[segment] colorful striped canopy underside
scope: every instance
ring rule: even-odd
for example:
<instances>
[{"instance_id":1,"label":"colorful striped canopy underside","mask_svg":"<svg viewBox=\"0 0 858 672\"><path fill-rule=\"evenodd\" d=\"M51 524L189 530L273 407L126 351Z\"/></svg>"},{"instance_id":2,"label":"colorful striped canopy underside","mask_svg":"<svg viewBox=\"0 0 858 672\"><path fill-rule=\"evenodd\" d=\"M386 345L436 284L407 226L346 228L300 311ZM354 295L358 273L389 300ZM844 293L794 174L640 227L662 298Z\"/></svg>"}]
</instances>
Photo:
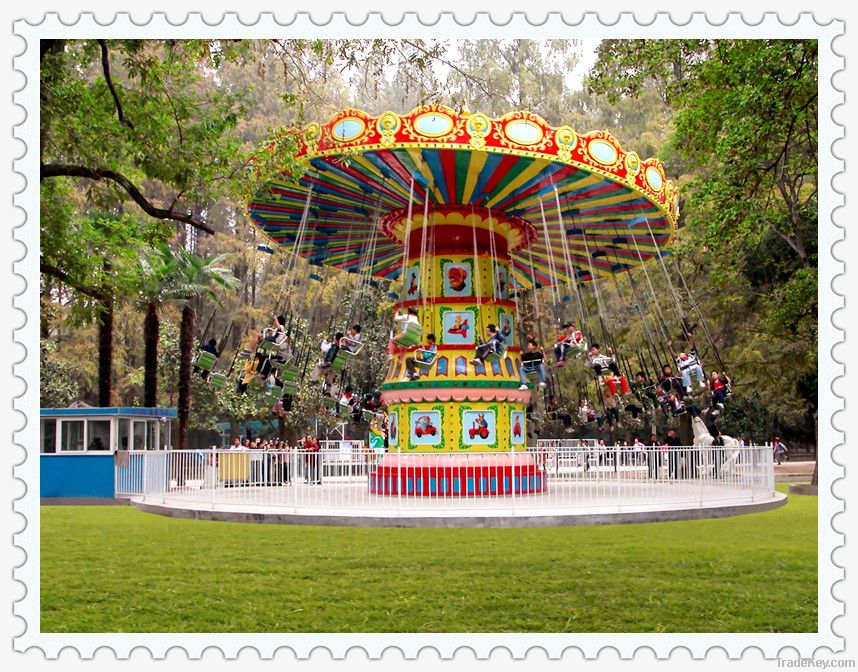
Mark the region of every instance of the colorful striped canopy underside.
<instances>
[{"instance_id":1,"label":"colorful striped canopy underside","mask_svg":"<svg viewBox=\"0 0 858 672\"><path fill-rule=\"evenodd\" d=\"M386 213L408 207L410 191L414 213L421 213L428 197L429 206L457 204L480 206L526 219L536 228L537 238L529 247L513 252L513 274L517 285L524 287L564 284L575 278L588 281L594 272L600 276L624 271L653 257L669 243L672 227L664 211L640 192L596 172L544 158L465 150L410 147L368 150L347 155L311 158L306 174L297 182L283 176L269 183L248 206L252 222L279 245L290 246L314 265L329 265L351 272L370 271L373 276L397 280L402 272L403 246L378 232L377 221ZM309 207L306 228L298 246L299 227L305 207ZM563 247L564 234L569 261Z\"/></svg>"}]
</instances>

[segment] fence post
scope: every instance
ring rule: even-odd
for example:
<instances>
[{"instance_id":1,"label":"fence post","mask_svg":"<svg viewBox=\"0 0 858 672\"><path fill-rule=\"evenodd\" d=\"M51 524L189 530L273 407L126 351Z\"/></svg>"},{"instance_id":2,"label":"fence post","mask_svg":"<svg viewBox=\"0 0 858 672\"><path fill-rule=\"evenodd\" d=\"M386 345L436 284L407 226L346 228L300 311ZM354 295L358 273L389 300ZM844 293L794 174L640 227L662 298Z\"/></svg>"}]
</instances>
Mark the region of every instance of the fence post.
<instances>
[{"instance_id":1,"label":"fence post","mask_svg":"<svg viewBox=\"0 0 858 672\"><path fill-rule=\"evenodd\" d=\"M290 458L293 470L292 473L293 501L293 512L297 514L298 492L298 456L298 446L292 448Z\"/></svg>"},{"instance_id":2,"label":"fence post","mask_svg":"<svg viewBox=\"0 0 858 672\"><path fill-rule=\"evenodd\" d=\"M614 447L615 451L614 460L615 460L616 488L616 494L617 498L618 506L621 504L620 483L620 469L621 447L616 443Z\"/></svg>"},{"instance_id":3,"label":"fence post","mask_svg":"<svg viewBox=\"0 0 858 672\"><path fill-rule=\"evenodd\" d=\"M764 459L764 464L766 465L765 478L766 486L769 491L770 495L774 493L774 485L775 481L774 476L774 464L773 445L767 441L764 448L766 455Z\"/></svg>"},{"instance_id":4,"label":"fence post","mask_svg":"<svg viewBox=\"0 0 858 672\"><path fill-rule=\"evenodd\" d=\"M510 458L511 456L510 468L511 504L511 515L515 516L515 473L516 469L515 452L514 446L511 443L510 450ZM546 470L543 469L542 478L546 479ZM543 481L543 492L546 484ZM538 467L538 458L536 461Z\"/></svg>"},{"instance_id":5,"label":"fence post","mask_svg":"<svg viewBox=\"0 0 858 672\"><path fill-rule=\"evenodd\" d=\"M163 451L164 458L163 461L164 469L159 479L161 481L162 497L162 504L166 503L167 494L171 489L171 477L173 462L169 454L165 451ZM177 477L177 490L178 488L178 479L181 476ZM179 462L181 468L182 463L181 458ZM183 471L179 471L179 475L183 474ZM184 455L187 459L187 454Z\"/></svg>"},{"instance_id":6,"label":"fence post","mask_svg":"<svg viewBox=\"0 0 858 672\"><path fill-rule=\"evenodd\" d=\"M692 455L694 459L694 473L700 483L699 490L700 507L703 507L704 492L703 477L701 473L702 461L702 453L703 447L692 446Z\"/></svg>"},{"instance_id":7,"label":"fence post","mask_svg":"<svg viewBox=\"0 0 858 672\"><path fill-rule=\"evenodd\" d=\"M141 461L143 473L142 474L142 490L143 500L145 501L147 494L147 473L148 469L147 460L148 453L144 451L141 455Z\"/></svg>"},{"instance_id":8,"label":"fence post","mask_svg":"<svg viewBox=\"0 0 858 672\"><path fill-rule=\"evenodd\" d=\"M211 501L212 509L215 509L216 497L216 491L218 476L218 466L217 462L218 458L217 453L217 447L213 444L211 448L212 452L211 467L211 476L212 474L211 483Z\"/></svg>"}]
</instances>

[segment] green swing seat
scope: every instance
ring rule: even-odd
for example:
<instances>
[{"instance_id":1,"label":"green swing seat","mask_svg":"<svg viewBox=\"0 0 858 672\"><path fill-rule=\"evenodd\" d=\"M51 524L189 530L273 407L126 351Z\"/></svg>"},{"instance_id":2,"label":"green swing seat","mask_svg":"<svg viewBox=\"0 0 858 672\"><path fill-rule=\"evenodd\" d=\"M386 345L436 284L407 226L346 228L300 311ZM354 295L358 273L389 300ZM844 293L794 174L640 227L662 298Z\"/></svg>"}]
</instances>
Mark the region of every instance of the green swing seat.
<instances>
[{"instance_id":1,"label":"green swing seat","mask_svg":"<svg viewBox=\"0 0 858 672\"><path fill-rule=\"evenodd\" d=\"M267 405L273 405L277 403L280 399L282 395L283 388L275 385L270 388L265 392L264 399Z\"/></svg>"},{"instance_id":2,"label":"green swing seat","mask_svg":"<svg viewBox=\"0 0 858 672\"><path fill-rule=\"evenodd\" d=\"M325 407L329 409L334 410L338 407L338 401L330 396L324 396L323 399L323 403Z\"/></svg>"},{"instance_id":3,"label":"green swing seat","mask_svg":"<svg viewBox=\"0 0 858 672\"><path fill-rule=\"evenodd\" d=\"M279 349L279 345L271 341L266 340L262 340L257 347L257 352L265 354L276 354Z\"/></svg>"},{"instance_id":4,"label":"green swing seat","mask_svg":"<svg viewBox=\"0 0 858 672\"><path fill-rule=\"evenodd\" d=\"M576 356L588 353L588 345L586 340L582 340L580 344L576 345L570 345L569 350L570 353Z\"/></svg>"},{"instance_id":5,"label":"green swing seat","mask_svg":"<svg viewBox=\"0 0 858 672\"><path fill-rule=\"evenodd\" d=\"M298 392L300 387L297 381L291 381L283 380L282 391L284 395L290 395L294 396Z\"/></svg>"},{"instance_id":6,"label":"green swing seat","mask_svg":"<svg viewBox=\"0 0 858 672\"><path fill-rule=\"evenodd\" d=\"M295 366L286 362L280 362L272 360L271 366L279 371L279 377L282 381L291 382L297 381L299 374L298 368Z\"/></svg>"},{"instance_id":7,"label":"green swing seat","mask_svg":"<svg viewBox=\"0 0 858 672\"><path fill-rule=\"evenodd\" d=\"M417 322L406 322L404 331L403 331L393 337L394 342L404 347L413 347L419 344L423 334L423 327Z\"/></svg>"},{"instance_id":8,"label":"green swing seat","mask_svg":"<svg viewBox=\"0 0 858 672\"><path fill-rule=\"evenodd\" d=\"M348 359L341 349L336 355L334 359L330 364L330 368L336 371L342 371Z\"/></svg>"},{"instance_id":9,"label":"green swing seat","mask_svg":"<svg viewBox=\"0 0 858 672\"><path fill-rule=\"evenodd\" d=\"M525 375L526 379L539 379L539 372L538 367L530 367L522 365Z\"/></svg>"},{"instance_id":10,"label":"green swing seat","mask_svg":"<svg viewBox=\"0 0 858 672\"><path fill-rule=\"evenodd\" d=\"M427 373L437 358L437 352L425 349L419 349L415 351L414 360L415 366L420 369L422 373Z\"/></svg>"},{"instance_id":11,"label":"green swing seat","mask_svg":"<svg viewBox=\"0 0 858 672\"><path fill-rule=\"evenodd\" d=\"M209 375L208 381L212 387L217 388L223 388L226 382L227 378L226 374L220 373L213 373Z\"/></svg>"},{"instance_id":12,"label":"green swing seat","mask_svg":"<svg viewBox=\"0 0 858 672\"><path fill-rule=\"evenodd\" d=\"M497 352L493 350L487 353L484 360L488 362L492 361L499 360L505 357L506 353L506 346L502 344Z\"/></svg>"},{"instance_id":13,"label":"green swing seat","mask_svg":"<svg viewBox=\"0 0 858 672\"><path fill-rule=\"evenodd\" d=\"M211 352L200 350L197 355L192 365L206 371L211 371L219 358Z\"/></svg>"}]
</instances>

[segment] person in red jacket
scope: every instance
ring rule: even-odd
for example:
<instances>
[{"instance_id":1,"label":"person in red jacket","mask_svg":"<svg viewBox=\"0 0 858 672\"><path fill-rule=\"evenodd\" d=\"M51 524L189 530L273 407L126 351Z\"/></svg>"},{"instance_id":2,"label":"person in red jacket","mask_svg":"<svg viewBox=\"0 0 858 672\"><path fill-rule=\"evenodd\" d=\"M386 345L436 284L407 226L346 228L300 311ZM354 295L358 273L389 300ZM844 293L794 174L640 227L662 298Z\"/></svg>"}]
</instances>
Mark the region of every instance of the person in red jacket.
<instances>
[{"instance_id":1,"label":"person in red jacket","mask_svg":"<svg viewBox=\"0 0 858 672\"><path fill-rule=\"evenodd\" d=\"M320 445L317 438L309 434L298 442L304 453L305 479L305 483L316 484L321 484L321 464Z\"/></svg>"}]
</instances>

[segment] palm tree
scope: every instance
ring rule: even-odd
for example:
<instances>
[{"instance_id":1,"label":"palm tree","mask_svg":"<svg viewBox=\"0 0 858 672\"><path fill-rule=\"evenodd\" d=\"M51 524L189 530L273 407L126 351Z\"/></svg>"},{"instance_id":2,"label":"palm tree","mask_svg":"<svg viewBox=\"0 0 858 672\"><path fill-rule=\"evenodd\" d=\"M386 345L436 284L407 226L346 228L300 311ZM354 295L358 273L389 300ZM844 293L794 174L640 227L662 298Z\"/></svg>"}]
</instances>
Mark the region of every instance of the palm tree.
<instances>
[{"instance_id":1,"label":"palm tree","mask_svg":"<svg viewBox=\"0 0 858 672\"><path fill-rule=\"evenodd\" d=\"M195 299L207 295L219 302L211 283L219 285L223 288L235 288L241 283L228 269L220 266L226 255L219 255L209 258L202 258L185 250L180 250L176 255L175 281L168 292L182 309L180 328L180 356L177 411L179 426L176 444L179 451L185 447L187 428L190 410L190 388L196 314L194 305Z\"/></svg>"},{"instance_id":2,"label":"palm tree","mask_svg":"<svg viewBox=\"0 0 858 672\"><path fill-rule=\"evenodd\" d=\"M145 311L144 326L144 392L143 407L157 407L158 380L157 375L160 326L159 312L160 308L176 299L177 279L179 264L178 258L167 245L161 245L151 250L148 254L141 257L140 261L142 282L139 289L138 302Z\"/></svg>"}]
</instances>

